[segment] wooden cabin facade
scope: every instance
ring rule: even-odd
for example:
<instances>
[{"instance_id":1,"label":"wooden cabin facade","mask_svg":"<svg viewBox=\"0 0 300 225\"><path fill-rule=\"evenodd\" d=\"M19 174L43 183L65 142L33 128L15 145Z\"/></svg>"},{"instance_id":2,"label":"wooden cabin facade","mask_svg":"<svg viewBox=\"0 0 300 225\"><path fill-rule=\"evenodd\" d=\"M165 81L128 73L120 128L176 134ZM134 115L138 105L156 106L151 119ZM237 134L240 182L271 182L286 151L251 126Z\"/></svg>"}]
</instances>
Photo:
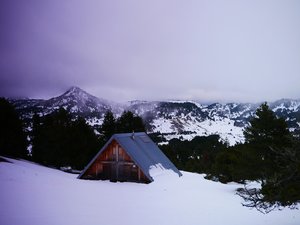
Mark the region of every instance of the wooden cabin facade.
<instances>
[{"instance_id":1,"label":"wooden cabin facade","mask_svg":"<svg viewBox=\"0 0 300 225\"><path fill-rule=\"evenodd\" d=\"M167 170L171 170L179 175L179 177L183 175L178 170L162 152L154 142L149 137L146 133L142 132L138 133L126 133L113 135L86 167L78 177L80 179L104 180L117 181L123 181L147 183L154 181L154 177L151 173L152 169L156 171L163 172Z\"/></svg>"},{"instance_id":2,"label":"wooden cabin facade","mask_svg":"<svg viewBox=\"0 0 300 225\"><path fill-rule=\"evenodd\" d=\"M110 180L113 181L128 181L148 183L151 181L147 178L144 174L140 168L136 164L116 140L113 140L103 151L101 155L92 163L81 178L82 179Z\"/></svg>"}]
</instances>

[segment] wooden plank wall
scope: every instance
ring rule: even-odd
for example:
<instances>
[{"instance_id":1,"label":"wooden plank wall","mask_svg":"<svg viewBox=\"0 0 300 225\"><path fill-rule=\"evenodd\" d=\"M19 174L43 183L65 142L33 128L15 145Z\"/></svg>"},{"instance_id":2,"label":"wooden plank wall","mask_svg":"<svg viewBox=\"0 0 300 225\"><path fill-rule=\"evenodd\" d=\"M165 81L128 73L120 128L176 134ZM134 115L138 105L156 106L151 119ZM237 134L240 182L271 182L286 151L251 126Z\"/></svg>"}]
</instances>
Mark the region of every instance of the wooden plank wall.
<instances>
[{"instance_id":1,"label":"wooden plank wall","mask_svg":"<svg viewBox=\"0 0 300 225\"><path fill-rule=\"evenodd\" d=\"M83 176L83 179L94 179L98 180L98 179L118 181L130 181L147 183L151 182L149 180L122 147L114 140L113 140L95 161L85 173Z\"/></svg>"}]
</instances>

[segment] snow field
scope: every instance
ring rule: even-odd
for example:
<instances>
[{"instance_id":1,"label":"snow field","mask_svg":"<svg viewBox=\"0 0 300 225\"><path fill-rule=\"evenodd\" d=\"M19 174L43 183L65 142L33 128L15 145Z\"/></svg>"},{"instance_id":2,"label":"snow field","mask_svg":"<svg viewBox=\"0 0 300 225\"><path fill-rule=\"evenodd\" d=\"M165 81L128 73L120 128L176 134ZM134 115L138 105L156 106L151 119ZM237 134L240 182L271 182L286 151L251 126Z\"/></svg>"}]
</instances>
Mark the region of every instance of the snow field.
<instances>
[{"instance_id":1,"label":"snow field","mask_svg":"<svg viewBox=\"0 0 300 225\"><path fill-rule=\"evenodd\" d=\"M242 185L232 183L227 185L210 181L203 179L204 175L184 172L182 178L170 173L160 174L155 178L155 182L148 184L126 183L103 181L76 180L76 175L70 174L24 161L7 159L13 163L0 162L0 182L1 186L0 197L0 225L117 225L123 224L134 225L192 225L196 224L215 225L251 225L300 225L300 214L298 210L291 210L275 211L265 215L255 210L251 210L241 205L242 199L235 194L235 190Z\"/></svg>"},{"instance_id":2,"label":"snow field","mask_svg":"<svg viewBox=\"0 0 300 225\"><path fill-rule=\"evenodd\" d=\"M228 142L231 146L237 144L235 143L244 142L243 127L238 127L234 125L234 121L227 118L217 118L217 116L215 120L205 120L200 122L195 119L191 115L189 119L185 118L179 118L175 121L172 119L165 119L161 118L157 119L154 119L152 125L155 127L153 131L162 133L168 141L174 138L178 138L182 137L185 140L192 140L196 136L206 136L215 134L219 134L221 139ZM170 134L166 135L166 133L173 133L171 132L181 133L175 129L174 123L178 123L182 124L182 129L185 131L190 131L196 133L188 134L174 134L170 135Z\"/></svg>"}]
</instances>

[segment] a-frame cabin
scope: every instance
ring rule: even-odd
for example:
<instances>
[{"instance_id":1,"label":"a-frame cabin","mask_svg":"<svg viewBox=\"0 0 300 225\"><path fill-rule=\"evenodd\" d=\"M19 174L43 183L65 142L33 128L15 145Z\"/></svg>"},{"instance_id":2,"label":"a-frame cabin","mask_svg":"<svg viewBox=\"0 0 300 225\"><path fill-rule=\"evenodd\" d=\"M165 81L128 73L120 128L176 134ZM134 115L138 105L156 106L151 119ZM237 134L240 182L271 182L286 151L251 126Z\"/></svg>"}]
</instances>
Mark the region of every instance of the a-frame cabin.
<instances>
[{"instance_id":1,"label":"a-frame cabin","mask_svg":"<svg viewBox=\"0 0 300 225\"><path fill-rule=\"evenodd\" d=\"M126 181L148 183L154 180L150 173L150 169L155 168L162 171L167 170L171 170L180 176L182 175L169 159L168 159L146 133L141 132L139 133L133 133L115 134L110 139L86 167L78 177L80 179L106 180L117 181Z\"/></svg>"}]
</instances>

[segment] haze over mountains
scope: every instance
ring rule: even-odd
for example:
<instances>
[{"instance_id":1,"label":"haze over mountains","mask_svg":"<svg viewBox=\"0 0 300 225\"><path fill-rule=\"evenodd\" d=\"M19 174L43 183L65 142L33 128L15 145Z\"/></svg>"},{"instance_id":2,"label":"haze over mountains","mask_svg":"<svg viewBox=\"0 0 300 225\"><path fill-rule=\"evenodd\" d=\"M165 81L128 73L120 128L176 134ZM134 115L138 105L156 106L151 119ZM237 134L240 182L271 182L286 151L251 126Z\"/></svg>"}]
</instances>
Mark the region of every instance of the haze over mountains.
<instances>
[{"instance_id":1,"label":"haze over mountains","mask_svg":"<svg viewBox=\"0 0 300 225\"><path fill-rule=\"evenodd\" d=\"M244 141L243 132L244 127L248 125L249 119L254 115L257 108L260 104L229 103L223 104L218 103L208 104L204 104L194 101L131 101L126 104L122 104L108 101L91 95L78 87L72 87L61 95L47 100L37 99L10 99L23 119L27 121L36 113L40 115L46 115L62 107L69 111L74 115L84 117L92 126L99 127L103 120L104 115L107 110L112 110L117 117L125 110L129 110L140 116L144 119L148 133L159 133L168 140L175 138L180 138L184 140L189 140L196 136L205 136L213 134L219 134L222 139L232 145ZM284 99L269 103L270 108L274 111L276 115L285 118L291 131L300 134L300 100Z\"/></svg>"}]
</instances>

